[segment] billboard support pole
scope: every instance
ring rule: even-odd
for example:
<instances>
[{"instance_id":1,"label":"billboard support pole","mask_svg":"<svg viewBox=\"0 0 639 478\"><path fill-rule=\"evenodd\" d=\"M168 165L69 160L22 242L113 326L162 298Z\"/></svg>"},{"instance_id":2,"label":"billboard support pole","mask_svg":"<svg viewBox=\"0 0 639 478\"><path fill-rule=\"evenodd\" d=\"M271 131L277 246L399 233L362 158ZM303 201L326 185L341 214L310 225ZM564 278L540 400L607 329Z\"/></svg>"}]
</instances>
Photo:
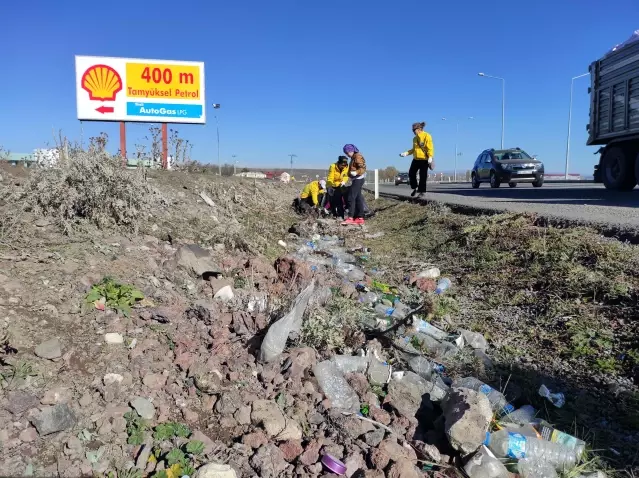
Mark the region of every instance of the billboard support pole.
<instances>
[{"instance_id":1,"label":"billboard support pole","mask_svg":"<svg viewBox=\"0 0 639 478\"><path fill-rule=\"evenodd\" d=\"M121 123L120 121L120 152L123 162L123 166L126 167L127 162L126 139L126 124L123 120Z\"/></svg>"},{"instance_id":2,"label":"billboard support pole","mask_svg":"<svg viewBox=\"0 0 639 478\"><path fill-rule=\"evenodd\" d=\"M168 169L168 128L167 123L162 123L161 131L162 135L162 169Z\"/></svg>"}]
</instances>

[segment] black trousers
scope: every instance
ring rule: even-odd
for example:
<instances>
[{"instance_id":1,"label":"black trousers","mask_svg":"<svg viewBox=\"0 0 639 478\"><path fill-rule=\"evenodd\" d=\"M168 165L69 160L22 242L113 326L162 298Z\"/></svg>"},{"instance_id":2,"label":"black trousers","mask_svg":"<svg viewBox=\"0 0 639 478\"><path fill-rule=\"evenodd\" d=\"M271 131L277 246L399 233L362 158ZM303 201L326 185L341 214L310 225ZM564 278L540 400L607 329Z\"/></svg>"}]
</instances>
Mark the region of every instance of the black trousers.
<instances>
[{"instance_id":1,"label":"black trousers","mask_svg":"<svg viewBox=\"0 0 639 478\"><path fill-rule=\"evenodd\" d=\"M333 188L333 194L330 198L331 213L336 217L344 218L344 207L345 193L347 193L346 188Z\"/></svg>"},{"instance_id":2,"label":"black trousers","mask_svg":"<svg viewBox=\"0 0 639 478\"><path fill-rule=\"evenodd\" d=\"M348 205L349 203L349 211L348 216L353 219L364 218L364 199L362 193L362 188L365 182L365 178L361 178L359 179L353 179L350 187L349 194Z\"/></svg>"},{"instance_id":3,"label":"black trousers","mask_svg":"<svg viewBox=\"0 0 639 478\"><path fill-rule=\"evenodd\" d=\"M413 159L409 171L409 180L411 189L416 189L420 193L425 193L427 189L428 172L429 170L428 160L417 160ZM419 184L417 178L417 174L419 171Z\"/></svg>"}]
</instances>

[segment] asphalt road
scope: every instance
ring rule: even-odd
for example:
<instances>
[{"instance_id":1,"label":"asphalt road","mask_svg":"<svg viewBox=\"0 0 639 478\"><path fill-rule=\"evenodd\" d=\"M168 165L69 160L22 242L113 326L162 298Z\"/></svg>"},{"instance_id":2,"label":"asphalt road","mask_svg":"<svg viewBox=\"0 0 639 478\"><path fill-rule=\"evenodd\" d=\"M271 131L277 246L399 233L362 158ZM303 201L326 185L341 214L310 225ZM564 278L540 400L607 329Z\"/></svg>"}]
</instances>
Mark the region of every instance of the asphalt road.
<instances>
[{"instance_id":1,"label":"asphalt road","mask_svg":"<svg viewBox=\"0 0 639 478\"><path fill-rule=\"evenodd\" d=\"M515 188L509 188L507 184L498 189L491 189L488 184L482 184L479 189L472 189L471 184L442 184L428 183L427 199L453 204L493 210L520 212L531 212L553 218L566 219L574 222L599 224L635 230L639 230L639 187L630 192L615 192L606 190L602 185L590 183L547 183L541 188L535 188L528 184L520 184ZM409 196L412 190L406 185L380 185L380 193Z\"/></svg>"}]
</instances>

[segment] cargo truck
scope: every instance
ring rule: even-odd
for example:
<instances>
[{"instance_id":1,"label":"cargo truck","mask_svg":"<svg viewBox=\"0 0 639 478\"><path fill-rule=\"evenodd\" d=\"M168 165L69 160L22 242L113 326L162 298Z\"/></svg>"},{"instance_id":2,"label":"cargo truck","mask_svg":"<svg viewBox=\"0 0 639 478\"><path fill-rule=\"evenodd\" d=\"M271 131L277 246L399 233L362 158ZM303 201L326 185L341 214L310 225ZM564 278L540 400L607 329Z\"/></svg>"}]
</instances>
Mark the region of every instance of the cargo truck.
<instances>
[{"instance_id":1,"label":"cargo truck","mask_svg":"<svg viewBox=\"0 0 639 478\"><path fill-rule=\"evenodd\" d=\"M589 68L591 78L590 95L590 120L587 127L588 135L587 145L601 146L597 153L601 155L594 172L595 182L602 182L608 190L630 191L639 183L639 29L630 39L614 48L602 58L592 63Z\"/></svg>"}]
</instances>

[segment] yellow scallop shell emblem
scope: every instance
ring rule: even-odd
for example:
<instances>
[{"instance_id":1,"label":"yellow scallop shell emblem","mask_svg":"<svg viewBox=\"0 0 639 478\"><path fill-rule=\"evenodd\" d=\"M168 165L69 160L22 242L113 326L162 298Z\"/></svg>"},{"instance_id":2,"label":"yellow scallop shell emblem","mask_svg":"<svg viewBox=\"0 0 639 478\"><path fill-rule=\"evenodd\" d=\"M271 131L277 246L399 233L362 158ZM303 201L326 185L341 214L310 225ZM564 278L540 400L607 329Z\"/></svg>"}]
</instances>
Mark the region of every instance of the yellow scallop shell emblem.
<instances>
[{"instance_id":1,"label":"yellow scallop shell emblem","mask_svg":"<svg viewBox=\"0 0 639 478\"><path fill-rule=\"evenodd\" d=\"M86 70L82 77L81 85L83 89L89 93L90 100L114 101L117 93L122 90L122 81L118 72L110 66L98 64L92 66Z\"/></svg>"}]
</instances>

